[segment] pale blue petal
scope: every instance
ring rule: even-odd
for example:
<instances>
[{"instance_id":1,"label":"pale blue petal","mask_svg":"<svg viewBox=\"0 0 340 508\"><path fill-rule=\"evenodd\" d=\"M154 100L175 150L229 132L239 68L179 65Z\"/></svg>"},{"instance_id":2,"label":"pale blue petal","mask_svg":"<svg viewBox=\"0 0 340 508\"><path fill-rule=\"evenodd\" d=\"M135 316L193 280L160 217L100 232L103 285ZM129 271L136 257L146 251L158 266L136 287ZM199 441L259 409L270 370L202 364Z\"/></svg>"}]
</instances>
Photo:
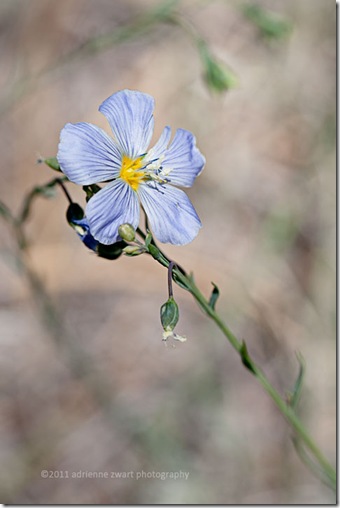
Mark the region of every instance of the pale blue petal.
<instances>
[{"instance_id":1,"label":"pale blue petal","mask_svg":"<svg viewBox=\"0 0 340 508\"><path fill-rule=\"evenodd\" d=\"M118 147L114 143L112 139L101 129L94 125L87 123L80 123L72 124L68 123L61 131L57 159L62 170L71 181L83 185L87 185L105 181L118 177L121 166L121 154Z\"/></svg>"},{"instance_id":2,"label":"pale blue petal","mask_svg":"<svg viewBox=\"0 0 340 508\"><path fill-rule=\"evenodd\" d=\"M158 141L157 142L148 153L148 157L147 155L148 160L158 159L159 157L163 155L169 143L171 135L171 128L168 126L166 126L163 131Z\"/></svg>"},{"instance_id":3,"label":"pale blue petal","mask_svg":"<svg viewBox=\"0 0 340 508\"><path fill-rule=\"evenodd\" d=\"M192 241L196 236L201 226L200 220L187 195L181 190L174 187L161 185L151 183L149 184L140 185L138 191L141 201L149 220L153 232L158 239L164 243L170 243L176 245L183 245Z\"/></svg>"},{"instance_id":4,"label":"pale blue petal","mask_svg":"<svg viewBox=\"0 0 340 508\"><path fill-rule=\"evenodd\" d=\"M124 223L129 223L136 229L139 223L140 208L137 196L131 187L119 179L110 183L93 196L86 205L86 214L90 227L91 233L95 239L104 244L108 245L117 241L119 236L118 231L119 226Z\"/></svg>"},{"instance_id":5,"label":"pale blue petal","mask_svg":"<svg viewBox=\"0 0 340 508\"><path fill-rule=\"evenodd\" d=\"M171 169L171 172L167 175L171 183L186 187L191 187L195 179L202 171L205 163L205 159L196 146L196 140L192 133L183 129L178 129L172 142L169 148L165 153L165 157L162 164L164 170Z\"/></svg>"},{"instance_id":6,"label":"pale blue petal","mask_svg":"<svg viewBox=\"0 0 340 508\"><path fill-rule=\"evenodd\" d=\"M124 90L114 94L104 101L98 109L105 115L109 122L115 139L124 153L133 159L147 152L148 147L153 133L154 121L153 116L154 100L150 95L135 91L128 90Z\"/></svg>"}]
</instances>

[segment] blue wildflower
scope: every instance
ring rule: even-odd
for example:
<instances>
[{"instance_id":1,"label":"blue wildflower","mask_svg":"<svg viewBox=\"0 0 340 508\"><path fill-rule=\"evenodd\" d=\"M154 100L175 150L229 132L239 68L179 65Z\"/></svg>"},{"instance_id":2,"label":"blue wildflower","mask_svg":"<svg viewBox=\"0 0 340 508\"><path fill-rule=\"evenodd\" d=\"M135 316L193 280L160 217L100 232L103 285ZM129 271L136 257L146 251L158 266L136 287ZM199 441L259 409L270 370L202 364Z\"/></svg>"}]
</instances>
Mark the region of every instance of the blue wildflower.
<instances>
[{"instance_id":1,"label":"blue wildflower","mask_svg":"<svg viewBox=\"0 0 340 508\"><path fill-rule=\"evenodd\" d=\"M114 135L114 139L110 138L103 130L94 125L87 123L67 124L62 130L57 158L62 170L72 182L83 185L89 185L101 182L108 182L106 186L94 195L87 204L86 215L92 236L104 245L112 244L119 238L118 229L121 224L129 223L136 229L139 223L140 211L139 200L147 215L154 234L161 242L182 245L193 241L201 226L200 220L187 195L175 186L190 187L203 168L205 160L195 144L195 138L188 130L178 129L170 145L171 130L166 126L157 143L148 151L153 132L154 122L153 116L154 100L150 95L135 91L124 90L114 94L103 102L98 110L106 116Z\"/></svg>"}]
</instances>

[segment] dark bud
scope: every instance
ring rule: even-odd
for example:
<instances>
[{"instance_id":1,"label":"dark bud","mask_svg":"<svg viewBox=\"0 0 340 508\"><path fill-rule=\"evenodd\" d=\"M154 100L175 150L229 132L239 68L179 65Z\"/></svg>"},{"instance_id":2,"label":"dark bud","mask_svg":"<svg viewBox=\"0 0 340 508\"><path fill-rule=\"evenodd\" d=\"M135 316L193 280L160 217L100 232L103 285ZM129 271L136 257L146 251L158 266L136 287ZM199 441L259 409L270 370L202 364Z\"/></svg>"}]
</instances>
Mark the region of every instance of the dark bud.
<instances>
[{"instance_id":1,"label":"dark bud","mask_svg":"<svg viewBox=\"0 0 340 508\"><path fill-rule=\"evenodd\" d=\"M110 260L114 260L120 257L123 252L123 250L127 245L125 241L119 241L115 243L110 245L106 245L99 243L98 242L97 249L97 253L99 257L105 258Z\"/></svg>"},{"instance_id":2,"label":"dark bud","mask_svg":"<svg viewBox=\"0 0 340 508\"><path fill-rule=\"evenodd\" d=\"M84 216L84 212L82 208L77 203L73 203L71 204L70 204L67 210L66 215L67 221L72 225L73 225L75 220L81 220Z\"/></svg>"}]
</instances>

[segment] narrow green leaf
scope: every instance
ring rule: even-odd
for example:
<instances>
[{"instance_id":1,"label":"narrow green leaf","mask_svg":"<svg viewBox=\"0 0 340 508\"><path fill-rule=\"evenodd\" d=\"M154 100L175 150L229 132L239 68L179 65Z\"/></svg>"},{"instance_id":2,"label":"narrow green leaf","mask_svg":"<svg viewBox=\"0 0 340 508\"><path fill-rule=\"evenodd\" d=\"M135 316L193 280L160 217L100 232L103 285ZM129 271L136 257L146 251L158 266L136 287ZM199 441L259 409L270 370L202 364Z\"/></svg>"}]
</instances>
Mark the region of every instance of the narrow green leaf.
<instances>
[{"instance_id":1,"label":"narrow green leaf","mask_svg":"<svg viewBox=\"0 0 340 508\"><path fill-rule=\"evenodd\" d=\"M209 303L210 306L214 311L215 309L216 302L220 294L219 287L218 289L217 285L212 282L213 288L210 298Z\"/></svg>"},{"instance_id":2,"label":"narrow green leaf","mask_svg":"<svg viewBox=\"0 0 340 508\"><path fill-rule=\"evenodd\" d=\"M293 436L292 439L293 444L296 451L303 463L322 481L327 485L334 490L336 490L336 478L318 464L311 458L301 439L297 436Z\"/></svg>"},{"instance_id":3,"label":"narrow green leaf","mask_svg":"<svg viewBox=\"0 0 340 508\"><path fill-rule=\"evenodd\" d=\"M0 201L0 214L3 218L9 222L14 222L14 219L11 212L8 207L4 203Z\"/></svg>"},{"instance_id":4,"label":"narrow green leaf","mask_svg":"<svg viewBox=\"0 0 340 508\"><path fill-rule=\"evenodd\" d=\"M168 1L164 1L159 5L157 5L155 9L150 12L150 17L152 21L153 17L156 20L167 20L170 16L175 8L179 2L179 0L166 0Z\"/></svg>"},{"instance_id":5,"label":"narrow green leaf","mask_svg":"<svg viewBox=\"0 0 340 508\"><path fill-rule=\"evenodd\" d=\"M145 245L148 250L149 248L149 247L153 239L152 234L149 232L148 231L145 239Z\"/></svg>"},{"instance_id":6,"label":"narrow green leaf","mask_svg":"<svg viewBox=\"0 0 340 508\"><path fill-rule=\"evenodd\" d=\"M240 351L242 362L245 366L248 369L253 373L255 374L255 370L254 369L253 364L249 355L245 341L243 341L242 344Z\"/></svg>"},{"instance_id":7,"label":"narrow green leaf","mask_svg":"<svg viewBox=\"0 0 340 508\"><path fill-rule=\"evenodd\" d=\"M56 157L53 157L45 159L41 159L37 162L43 162L53 170L61 172L61 170L60 166Z\"/></svg>"},{"instance_id":8,"label":"narrow green leaf","mask_svg":"<svg viewBox=\"0 0 340 508\"><path fill-rule=\"evenodd\" d=\"M288 402L291 407L295 410L296 410L301 394L303 381L305 373L305 362L303 356L298 352L297 351L296 355L299 365L299 371L293 390L289 395L289 399Z\"/></svg>"},{"instance_id":9,"label":"narrow green leaf","mask_svg":"<svg viewBox=\"0 0 340 508\"><path fill-rule=\"evenodd\" d=\"M285 19L255 4L249 4L243 7L243 12L246 18L256 26L262 36L267 39L274 39L278 40L288 36L292 30L292 23Z\"/></svg>"}]
</instances>

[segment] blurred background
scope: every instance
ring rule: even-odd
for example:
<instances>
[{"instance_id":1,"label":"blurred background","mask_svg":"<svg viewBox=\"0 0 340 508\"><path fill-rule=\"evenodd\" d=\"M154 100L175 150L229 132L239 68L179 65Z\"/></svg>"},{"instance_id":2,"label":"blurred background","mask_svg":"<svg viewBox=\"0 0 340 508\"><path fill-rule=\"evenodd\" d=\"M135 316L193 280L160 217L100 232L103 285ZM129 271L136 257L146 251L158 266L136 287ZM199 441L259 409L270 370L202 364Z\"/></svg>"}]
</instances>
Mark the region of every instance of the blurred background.
<instances>
[{"instance_id":1,"label":"blurred background","mask_svg":"<svg viewBox=\"0 0 340 508\"><path fill-rule=\"evenodd\" d=\"M195 275L197 284L208 297L214 281L222 291L216 307L237 336L246 340L250 352L282 395L292 389L298 373L297 350L303 354L307 367L299 414L329 460L335 462L335 78L336 5L332 0L259 0L254 4L239 0L183 1L125 0L2 0L0 4L0 95L1 199L17 215L27 192L59 175L43 164L36 164L37 157L55 157L61 128L68 122L89 121L109 131L106 119L97 111L101 102L116 91L129 87L155 96L155 141L165 125L192 130L208 164L188 193L204 225L194 242L184 247L163 246L167 254ZM334 502L333 493L307 470L293 449L289 427L214 324L202 313L188 293L175 286L175 297L181 309L177 333L187 335L188 341L173 348L163 344L158 308L167 300L166 270L147 256L107 261L86 249L64 219L67 203L59 188L53 199L36 199L24 228L30 244L21 258L11 226L1 221L0 296L1 381L0 420L1 452L1 502L23 504L281 504L324 504ZM41 478L41 470L68 472L189 472L188 479ZM204 76L206 63L193 40L196 30L226 74L220 94ZM75 200L84 205L83 191L70 183L67 188ZM20 268L20 258L30 268Z\"/></svg>"}]
</instances>

